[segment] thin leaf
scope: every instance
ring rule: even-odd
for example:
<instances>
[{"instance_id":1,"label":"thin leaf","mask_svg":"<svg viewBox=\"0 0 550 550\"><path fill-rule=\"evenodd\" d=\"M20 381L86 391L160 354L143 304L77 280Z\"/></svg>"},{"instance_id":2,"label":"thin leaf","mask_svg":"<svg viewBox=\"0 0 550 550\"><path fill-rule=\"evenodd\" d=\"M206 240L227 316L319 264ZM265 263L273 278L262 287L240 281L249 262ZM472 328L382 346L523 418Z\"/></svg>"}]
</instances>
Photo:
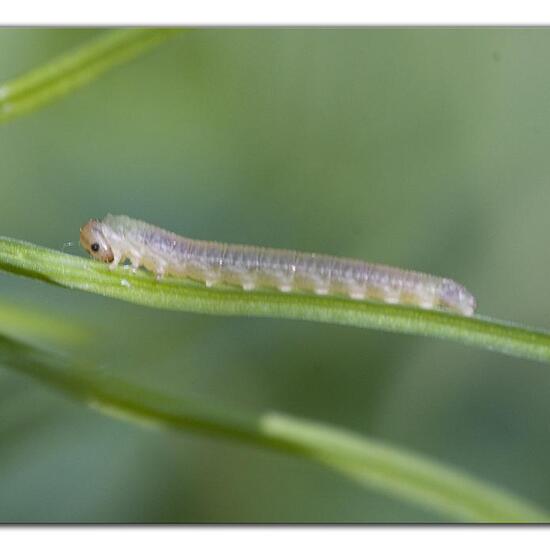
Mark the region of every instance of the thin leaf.
<instances>
[{"instance_id":1,"label":"thin leaf","mask_svg":"<svg viewBox=\"0 0 550 550\"><path fill-rule=\"evenodd\" d=\"M344 430L273 412L261 415L243 414L206 403L137 386L91 366L78 365L67 359L0 336L0 364L31 376L52 387L70 394L77 399L106 414L148 426L195 432L216 437L222 437L303 457L322 464L361 484L427 508L454 519L481 522L542 522L550 519L545 513L522 499L477 480L470 476L414 454Z\"/></svg>"},{"instance_id":2,"label":"thin leaf","mask_svg":"<svg viewBox=\"0 0 550 550\"><path fill-rule=\"evenodd\" d=\"M0 85L0 123L36 109L59 98L99 77L104 72L141 54L175 35L183 29L127 29L104 32L100 36L69 52L13 80Z\"/></svg>"},{"instance_id":3,"label":"thin leaf","mask_svg":"<svg viewBox=\"0 0 550 550\"><path fill-rule=\"evenodd\" d=\"M166 278L159 282L149 273L141 270L134 274L124 266L111 272L105 264L0 236L0 269L23 275L72 289L77 289L156 308L222 315L240 315L307 320L442 338L523 358L528 358L545 362L550 362L550 333L480 316L468 317L408 307L354 301L332 297L319 297L311 295L294 295L270 292L247 292L233 288L208 288L184 279Z\"/></svg>"}]
</instances>

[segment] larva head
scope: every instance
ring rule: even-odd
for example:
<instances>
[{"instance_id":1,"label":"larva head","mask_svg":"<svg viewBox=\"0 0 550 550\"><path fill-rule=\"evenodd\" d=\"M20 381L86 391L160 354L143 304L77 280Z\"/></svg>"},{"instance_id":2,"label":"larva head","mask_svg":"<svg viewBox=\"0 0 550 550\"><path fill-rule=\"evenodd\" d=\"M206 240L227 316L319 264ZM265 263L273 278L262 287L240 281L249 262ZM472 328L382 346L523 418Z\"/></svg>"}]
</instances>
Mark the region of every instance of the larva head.
<instances>
[{"instance_id":1,"label":"larva head","mask_svg":"<svg viewBox=\"0 0 550 550\"><path fill-rule=\"evenodd\" d=\"M114 259L113 251L104 235L102 222L98 220L92 219L80 229L80 245L95 259L108 263L112 262Z\"/></svg>"}]
</instances>

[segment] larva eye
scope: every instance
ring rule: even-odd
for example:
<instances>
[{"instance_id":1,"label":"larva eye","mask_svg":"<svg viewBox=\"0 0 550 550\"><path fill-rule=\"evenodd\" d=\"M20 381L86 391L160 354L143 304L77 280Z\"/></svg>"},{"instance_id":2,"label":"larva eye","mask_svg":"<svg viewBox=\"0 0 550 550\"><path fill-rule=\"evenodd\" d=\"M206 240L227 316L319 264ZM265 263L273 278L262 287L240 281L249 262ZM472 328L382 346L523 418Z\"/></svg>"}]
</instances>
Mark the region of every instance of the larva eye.
<instances>
[{"instance_id":1,"label":"larva eye","mask_svg":"<svg viewBox=\"0 0 550 550\"><path fill-rule=\"evenodd\" d=\"M94 252L98 252L100 248L100 245L97 243L93 243L91 246L91 250Z\"/></svg>"}]
</instances>

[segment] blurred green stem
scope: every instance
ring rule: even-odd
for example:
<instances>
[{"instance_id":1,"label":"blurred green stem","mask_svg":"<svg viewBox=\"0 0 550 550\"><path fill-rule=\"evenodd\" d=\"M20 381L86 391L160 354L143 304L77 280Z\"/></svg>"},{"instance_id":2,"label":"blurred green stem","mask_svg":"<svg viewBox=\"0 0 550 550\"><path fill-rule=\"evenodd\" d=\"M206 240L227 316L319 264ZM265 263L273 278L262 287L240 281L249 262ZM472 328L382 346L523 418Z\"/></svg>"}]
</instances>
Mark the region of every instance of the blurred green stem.
<instances>
[{"instance_id":1,"label":"blurred green stem","mask_svg":"<svg viewBox=\"0 0 550 550\"><path fill-rule=\"evenodd\" d=\"M307 320L442 338L515 356L550 362L550 333L496 320L479 317L467 317L436 311L374 303L360 302L331 297L270 292L247 292L234 288L208 288L184 279L166 278L159 282L149 273L141 270L134 274L122 266L111 272L105 264L0 236L0 269L23 275L72 289L77 289L156 308L222 315L240 315Z\"/></svg>"},{"instance_id":2,"label":"blurred green stem","mask_svg":"<svg viewBox=\"0 0 550 550\"><path fill-rule=\"evenodd\" d=\"M100 36L69 52L13 80L0 85L0 123L36 109L92 81L111 68L129 60L172 37L176 33L182 32L183 29L126 29L102 32Z\"/></svg>"},{"instance_id":3,"label":"blurred green stem","mask_svg":"<svg viewBox=\"0 0 550 550\"><path fill-rule=\"evenodd\" d=\"M546 514L522 499L432 461L414 454L344 430L274 412L258 415L237 413L203 401L192 401L183 397L153 391L135 385L90 366L79 365L66 359L0 336L0 364L31 376L52 387L66 392L103 413L149 426L196 432L212 436L227 438L300 456L327 466L358 483L396 496L401 499L426 507L444 516L460 520L482 522L541 522L549 520Z\"/></svg>"}]
</instances>

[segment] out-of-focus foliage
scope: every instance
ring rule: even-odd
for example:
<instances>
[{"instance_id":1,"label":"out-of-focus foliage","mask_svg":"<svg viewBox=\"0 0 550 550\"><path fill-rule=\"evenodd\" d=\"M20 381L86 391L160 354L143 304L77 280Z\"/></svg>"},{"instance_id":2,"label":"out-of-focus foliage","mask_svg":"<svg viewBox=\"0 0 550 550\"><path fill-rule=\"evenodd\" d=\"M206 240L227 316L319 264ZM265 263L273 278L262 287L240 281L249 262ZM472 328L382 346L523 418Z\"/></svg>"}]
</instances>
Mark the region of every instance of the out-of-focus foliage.
<instances>
[{"instance_id":1,"label":"out-of-focus foliage","mask_svg":"<svg viewBox=\"0 0 550 550\"><path fill-rule=\"evenodd\" d=\"M105 33L65 54L58 56L35 69L27 72L20 77L4 83L0 86L0 123L22 115L39 108L88 83L99 77L104 72L135 57L180 32L180 29L120 29Z\"/></svg>"},{"instance_id":2,"label":"out-of-focus foliage","mask_svg":"<svg viewBox=\"0 0 550 550\"><path fill-rule=\"evenodd\" d=\"M93 365L83 364L57 354L51 354L0 335L0 362L4 366L29 375L54 388L65 392L102 413L152 428L192 431L220 438L227 438L305 458L325 465L362 485L382 491L443 514L455 520L486 522L540 522L548 520L548 515L519 498L485 484L469 476L410 453L364 437L360 437L348 431L275 412L258 415L234 411L204 400L194 401L181 394L153 391L105 373L99 373Z\"/></svg>"},{"instance_id":3,"label":"out-of-focus foliage","mask_svg":"<svg viewBox=\"0 0 550 550\"><path fill-rule=\"evenodd\" d=\"M1 233L60 249L64 241L76 240L80 224L109 211L138 217L194 237L341 254L451 276L475 292L482 313L547 328L548 264L546 249L550 127L546 107L550 78L545 68L550 31L533 29L210 30L185 34L42 110L0 126ZM258 410L274 409L345 426L437 458L550 507L546 457L550 449L547 426L549 373L534 364L452 344L335 326L273 320L214 317L154 310L52 287L1 274L1 295L23 306L47 309L56 317L85 322L90 335L77 349L111 372L160 389L178 387L198 397ZM225 443L147 431L117 423L74 405L24 379L2 371L0 390L0 482L0 519L4 521L423 521L443 518L361 489L307 463ZM5 30L0 31L0 81L6 81L99 33L94 30Z\"/></svg>"}]
</instances>

